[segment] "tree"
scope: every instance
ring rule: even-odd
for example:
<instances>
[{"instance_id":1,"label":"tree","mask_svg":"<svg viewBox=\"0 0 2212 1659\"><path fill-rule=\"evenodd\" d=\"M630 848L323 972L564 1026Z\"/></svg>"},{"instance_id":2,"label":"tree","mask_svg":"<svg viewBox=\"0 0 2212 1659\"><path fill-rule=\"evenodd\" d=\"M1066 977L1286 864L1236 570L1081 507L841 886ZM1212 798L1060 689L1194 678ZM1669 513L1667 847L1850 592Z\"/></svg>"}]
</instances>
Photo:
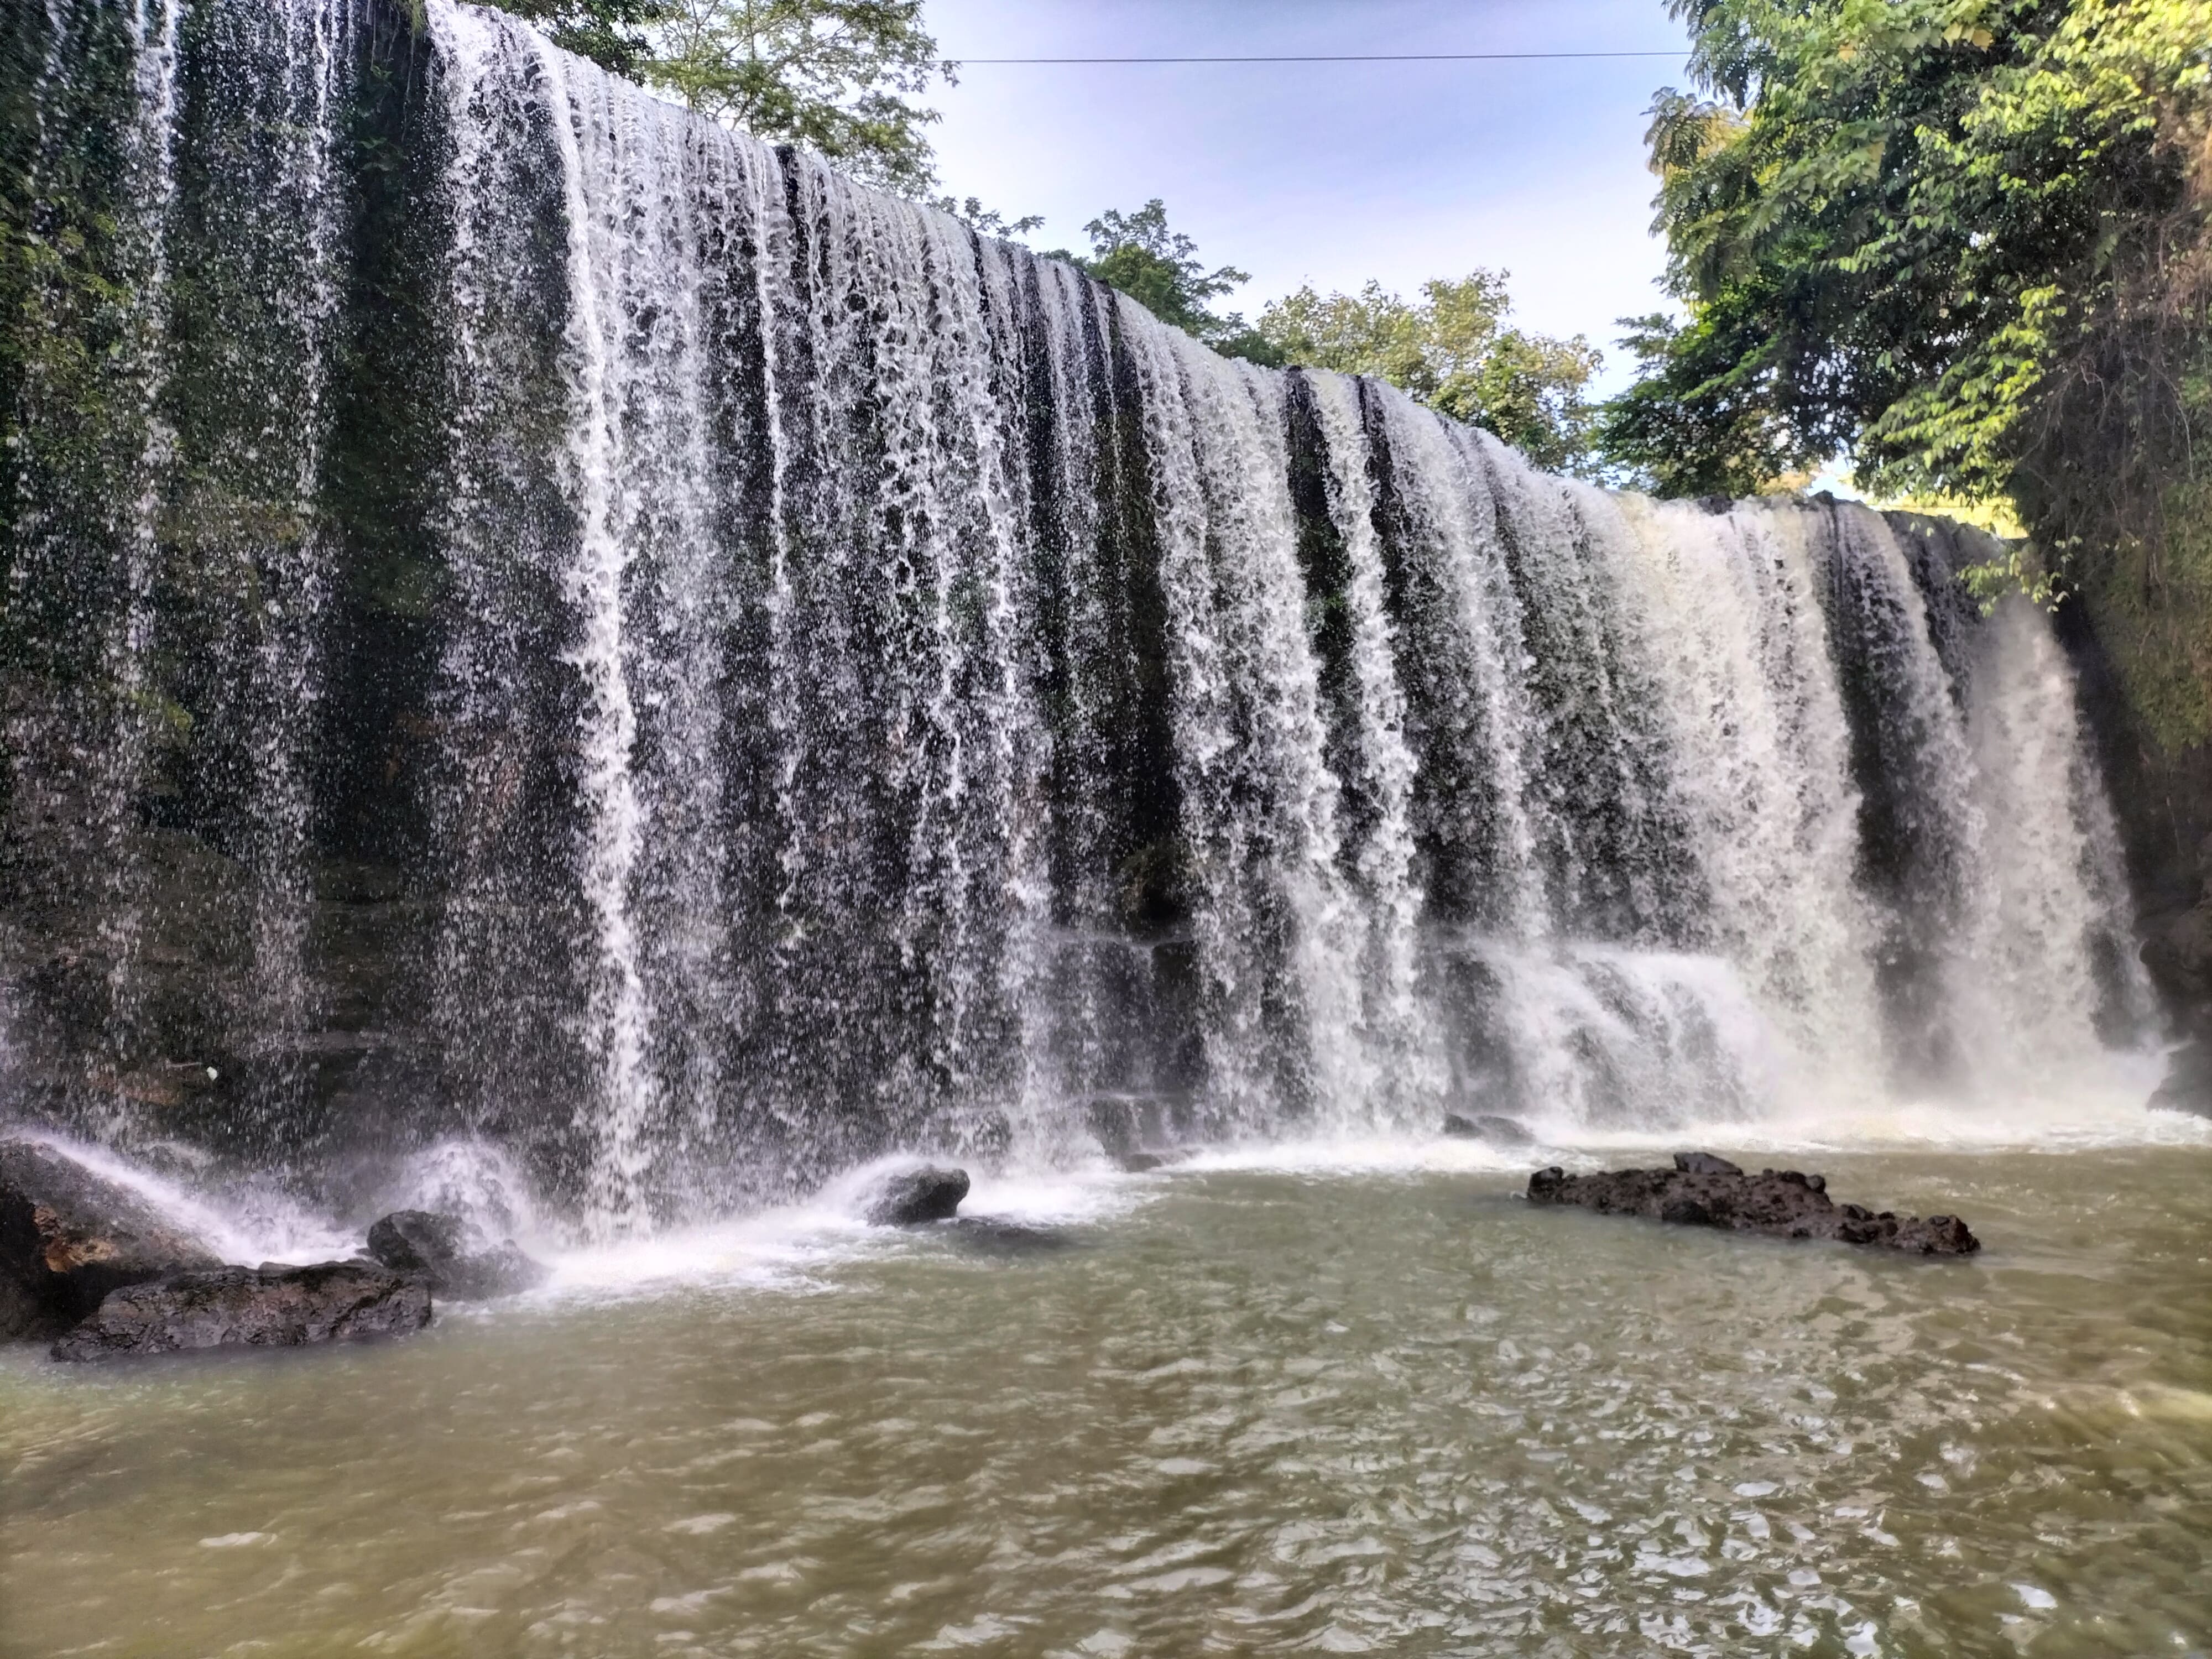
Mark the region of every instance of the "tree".
<instances>
[{"instance_id":1,"label":"tree","mask_svg":"<svg viewBox=\"0 0 2212 1659\"><path fill-rule=\"evenodd\" d=\"M1603 357L1583 336L1565 341L1505 326L1510 307L1505 273L1478 270L1462 280L1431 280L1413 303L1371 282L1357 294L1322 295L1310 285L1265 307L1255 331L1277 362L1376 376L1456 420L1483 427L1523 451L1534 464L1554 470L1586 471L1590 466L1590 408L1583 393Z\"/></svg>"},{"instance_id":2,"label":"tree","mask_svg":"<svg viewBox=\"0 0 2212 1659\"><path fill-rule=\"evenodd\" d=\"M956 66L939 60L936 41L921 26L921 0L659 0L651 56L640 66L646 79L676 93L694 110L769 140L803 143L861 179L908 195L922 195L935 181L933 152L926 131L939 115L913 100L938 79L951 82Z\"/></svg>"},{"instance_id":3,"label":"tree","mask_svg":"<svg viewBox=\"0 0 2212 1659\"><path fill-rule=\"evenodd\" d=\"M927 204L947 216L962 220L981 234L1012 240L1021 240L1045 222L1042 216L1028 216L1007 221L999 210L987 208L975 196L959 198L948 195L931 198Z\"/></svg>"},{"instance_id":4,"label":"tree","mask_svg":"<svg viewBox=\"0 0 2212 1659\"><path fill-rule=\"evenodd\" d=\"M2036 544L1999 575L2059 576L2087 598L2147 736L2168 748L2212 740L2212 0L1671 0L1691 27L1697 90L1660 94L1649 134L1672 289L1687 313L1679 329L1644 330L1646 375L1604 415L1607 453L1661 489L1742 489L1840 454L1876 494L2009 504Z\"/></svg>"},{"instance_id":5,"label":"tree","mask_svg":"<svg viewBox=\"0 0 2212 1659\"><path fill-rule=\"evenodd\" d=\"M535 22L560 47L594 61L615 75L640 79L653 50L647 30L665 15L664 0L496 0L502 9Z\"/></svg>"},{"instance_id":6,"label":"tree","mask_svg":"<svg viewBox=\"0 0 2212 1659\"><path fill-rule=\"evenodd\" d=\"M923 197L936 180L927 129L939 115L913 100L938 80L952 82L957 65L939 60L936 40L921 27L922 0L491 0L501 9L537 23L555 43L618 75L672 92L695 111L772 142L789 142L814 149L858 179L908 196Z\"/></svg>"},{"instance_id":7,"label":"tree","mask_svg":"<svg viewBox=\"0 0 2212 1659\"><path fill-rule=\"evenodd\" d=\"M1209 271L1198 257L1194 240L1169 228L1163 200L1155 197L1133 214L1110 209L1085 226L1093 252L1086 258L1060 248L1043 256L1064 260L1145 306L1156 317L1231 356L1251 356L1259 345L1240 313L1217 314L1208 303L1251 279L1247 272L1225 265Z\"/></svg>"},{"instance_id":8,"label":"tree","mask_svg":"<svg viewBox=\"0 0 2212 1659\"><path fill-rule=\"evenodd\" d=\"M1691 25L1701 97L1668 89L1654 104L1649 137L1670 256L1668 283L1690 315L1650 356L1646 381L1607 417L1607 434L1628 460L1663 476L1717 480L1852 453L1862 479L1880 489L1986 498L2027 489L2036 416L2092 337L2197 261L2204 218L2189 179L2212 183L2203 125L2212 0L1671 0Z\"/></svg>"}]
</instances>

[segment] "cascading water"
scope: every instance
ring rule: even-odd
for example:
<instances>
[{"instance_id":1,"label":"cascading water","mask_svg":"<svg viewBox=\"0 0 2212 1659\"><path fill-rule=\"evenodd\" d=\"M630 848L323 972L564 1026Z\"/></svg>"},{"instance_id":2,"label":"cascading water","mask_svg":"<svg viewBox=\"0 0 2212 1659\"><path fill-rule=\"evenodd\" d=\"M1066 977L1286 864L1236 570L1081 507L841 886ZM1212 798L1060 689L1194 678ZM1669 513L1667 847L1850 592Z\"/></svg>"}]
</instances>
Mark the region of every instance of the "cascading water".
<instances>
[{"instance_id":1,"label":"cascading water","mask_svg":"<svg viewBox=\"0 0 2212 1659\"><path fill-rule=\"evenodd\" d=\"M57 0L10 17L39 123L8 195L58 247L77 201L112 228L34 276L55 340L121 340L114 368L70 380L60 353L9 359L7 1047L26 1111L118 1139L176 1136L309 1171L462 1133L512 1146L594 1228L775 1196L894 1146L1050 1160L1131 1140L1432 1130L1449 1109L1603 1127L1820 1109L1856 1094L1991 1093L2063 1073L2090 1078L2146 1024L2108 813L2047 620L2016 599L1982 619L1955 581L1970 533L1836 502L1656 503L1559 480L1376 384L1226 362L1077 273L679 111L559 52L511 17L431 0L422 31L378 0ZM78 406L106 422L97 445L67 441Z\"/></svg>"}]
</instances>

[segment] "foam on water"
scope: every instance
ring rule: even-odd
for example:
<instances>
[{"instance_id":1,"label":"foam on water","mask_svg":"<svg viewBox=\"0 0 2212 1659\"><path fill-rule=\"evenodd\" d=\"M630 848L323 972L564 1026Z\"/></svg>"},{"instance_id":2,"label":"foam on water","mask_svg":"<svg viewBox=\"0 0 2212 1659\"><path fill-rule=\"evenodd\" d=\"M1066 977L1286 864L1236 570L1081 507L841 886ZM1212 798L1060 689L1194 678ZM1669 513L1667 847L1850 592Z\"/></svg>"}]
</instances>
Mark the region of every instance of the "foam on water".
<instances>
[{"instance_id":1,"label":"foam on water","mask_svg":"<svg viewBox=\"0 0 2212 1659\"><path fill-rule=\"evenodd\" d=\"M947 1248L951 1237L941 1228L892 1229L869 1225L862 1217L868 1194L883 1176L917 1164L911 1158L890 1158L843 1172L807 1200L714 1223L558 1251L549 1257L556 1274L536 1296L540 1299L653 1295L693 1285L801 1291L826 1289L825 1271L844 1263L915 1250ZM1041 1229L1108 1226L1147 1200L1156 1182L1096 1169L976 1176L959 1212L963 1218L989 1218Z\"/></svg>"}]
</instances>

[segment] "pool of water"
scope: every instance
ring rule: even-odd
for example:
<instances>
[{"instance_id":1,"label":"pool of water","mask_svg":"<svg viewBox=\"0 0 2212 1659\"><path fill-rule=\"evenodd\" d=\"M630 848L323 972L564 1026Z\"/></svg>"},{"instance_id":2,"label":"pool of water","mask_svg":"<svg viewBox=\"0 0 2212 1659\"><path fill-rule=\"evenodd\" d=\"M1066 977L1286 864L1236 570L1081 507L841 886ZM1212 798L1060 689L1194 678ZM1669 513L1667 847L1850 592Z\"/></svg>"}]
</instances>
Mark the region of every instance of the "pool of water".
<instances>
[{"instance_id":1,"label":"pool of water","mask_svg":"<svg viewBox=\"0 0 2212 1659\"><path fill-rule=\"evenodd\" d=\"M2188 1655L2212 1649L2212 1147L2191 1133L2174 1145L1824 1153L1809 1159L1843 1198L1968 1217L1987 1248L1966 1262L1905 1260L1527 1207L1525 1168L1470 1152L1244 1156L1170 1173L981 1188L968 1206L1055 1220L1067 1248L1013 1253L801 1218L570 1261L548 1291L489 1310L448 1310L421 1336L386 1346L68 1369L19 1349L0 1358L0 1655L70 1655L490 1656L1434 1654Z\"/></svg>"}]
</instances>

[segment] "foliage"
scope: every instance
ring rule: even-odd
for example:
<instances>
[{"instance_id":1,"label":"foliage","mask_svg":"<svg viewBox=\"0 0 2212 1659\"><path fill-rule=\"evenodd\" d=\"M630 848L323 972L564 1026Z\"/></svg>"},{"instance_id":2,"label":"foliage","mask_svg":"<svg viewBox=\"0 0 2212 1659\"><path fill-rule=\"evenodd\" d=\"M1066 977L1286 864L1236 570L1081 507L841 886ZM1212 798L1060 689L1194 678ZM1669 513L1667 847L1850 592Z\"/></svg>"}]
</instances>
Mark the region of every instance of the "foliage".
<instances>
[{"instance_id":1,"label":"foliage","mask_svg":"<svg viewBox=\"0 0 2212 1659\"><path fill-rule=\"evenodd\" d=\"M2032 441L2032 416L2087 338L2143 293L2151 273L2172 274L2178 237L2201 244L2202 202L2190 199L2190 150L2202 151L2203 96L2212 68L2212 2L2195 0L1673 0L1693 28L1693 67L1710 98L1668 90L1655 103L1649 137L1670 255L1668 285L1690 309L1680 328L1636 319L1646 380L1608 416L1608 441L1662 486L1734 487L1853 450L1860 477L1877 489L1992 498L2013 493Z\"/></svg>"},{"instance_id":2,"label":"foliage","mask_svg":"<svg viewBox=\"0 0 2212 1659\"><path fill-rule=\"evenodd\" d=\"M1565 341L1505 326L1510 307L1505 273L1479 270L1457 281L1437 279L1423 285L1421 300L1411 302L1371 282L1357 294L1321 295L1310 285L1265 307L1256 331L1275 361L1376 376L1450 416L1489 429L1546 468L1576 471L1589 467L1591 410L1583 393L1603 358L1583 336Z\"/></svg>"},{"instance_id":3,"label":"foliage","mask_svg":"<svg viewBox=\"0 0 2212 1659\"><path fill-rule=\"evenodd\" d=\"M940 117L913 100L940 77L951 82L957 66L939 60L936 40L921 27L922 0L489 0L490 3L538 24L557 45L621 76L672 92L695 111L772 142L794 143L814 149L858 179L918 198L936 182L927 128ZM406 0L420 25L422 0ZM933 203L952 211L950 198Z\"/></svg>"},{"instance_id":4,"label":"foliage","mask_svg":"<svg viewBox=\"0 0 2212 1659\"><path fill-rule=\"evenodd\" d=\"M1636 387L1605 410L1600 442L1615 463L1668 493L1744 492L1843 453L1874 493L2010 504L2042 551L1984 580L2085 593L2094 607L2130 618L2121 665L2138 708L2184 711L2149 721L2162 742L2212 738L2212 589L2197 551L2212 369L2212 0L1671 0L1692 28L1697 93L1662 92L1648 134L1670 256L1668 282L1686 319L1635 319L1630 344L1645 365Z\"/></svg>"},{"instance_id":5,"label":"foliage","mask_svg":"<svg viewBox=\"0 0 2212 1659\"><path fill-rule=\"evenodd\" d=\"M648 30L667 14L666 0L494 0L501 8L536 23L560 47L595 62L612 73L633 79L641 78L652 58L653 45Z\"/></svg>"},{"instance_id":6,"label":"foliage","mask_svg":"<svg viewBox=\"0 0 2212 1659\"><path fill-rule=\"evenodd\" d=\"M651 56L641 66L645 78L680 95L692 109L768 139L811 147L859 179L908 194L922 194L935 179L927 130L939 116L913 100L940 76L950 82L955 67L939 59L937 43L921 25L921 0L659 0Z\"/></svg>"},{"instance_id":7,"label":"foliage","mask_svg":"<svg viewBox=\"0 0 2212 1659\"><path fill-rule=\"evenodd\" d=\"M963 222L981 234L1018 241L1046 222L1041 216L1027 216L1009 221L998 210L986 208L977 197L969 196L963 199L948 195L931 198L927 204L941 212Z\"/></svg>"},{"instance_id":8,"label":"foliage","mask_svg":"<svg viewBox=\"0 0 2212 1659\"><path fill-rule=\"evenodd\" d=\"M1140 303L1161 321L1181 329L1231 356L1254 356L1259 346L1240 313L1214 313L1208 303L1249 280L1249 273L1225 265L1209 271L1198 256L1194 240L1169 228L1163 200L1155 197L1133 214L1110 209L1085 226L1093 248L1088 258L1060 248L1043 256L1066 261Z\"/></svg>"}]
</instances>

